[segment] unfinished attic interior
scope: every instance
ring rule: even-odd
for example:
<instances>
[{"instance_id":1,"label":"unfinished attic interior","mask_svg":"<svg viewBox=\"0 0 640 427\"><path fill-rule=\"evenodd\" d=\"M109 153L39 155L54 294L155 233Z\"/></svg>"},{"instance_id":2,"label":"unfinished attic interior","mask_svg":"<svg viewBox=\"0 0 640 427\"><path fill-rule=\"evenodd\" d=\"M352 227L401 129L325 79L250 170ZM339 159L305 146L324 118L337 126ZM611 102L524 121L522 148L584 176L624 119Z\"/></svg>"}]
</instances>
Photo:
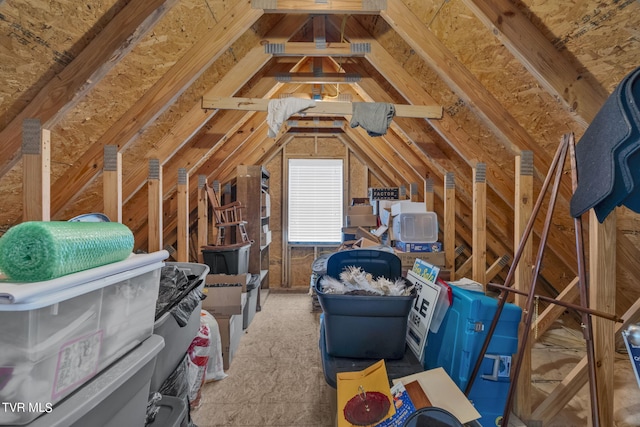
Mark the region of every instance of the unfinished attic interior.
<instances>
[{"instance_id":1,"label":"unfinished attic interior","mask_svg":"<svg viewBox=\"0 0 640 427\"><path fill-rule=\"evenodd\" d=\"M84 0L0 0L0 241L13 228L28 222L66 222L76 219L106 216L114 229L122 225L133 234L131 252L173 265L205 264L204 255L231 243L236 255L244 240L253 240L248 253L248 272L258 276L253 298L254 329L267 317L270 303L296 297L317 335L323 308L316 305L313 261L353 244L396 247L388 233L380 234L381 214L374 202L375 223L348 223L349 204L357 200L369 204L371 189L396 189L392 199L420 203L437 218L436 234L442 254L396 251L405 276L417 257L438 266L444 281L473 280L493 300L501 292L508 305L523 308L519 344L511 356L520 374L509 389L510 425L555 426L567 411L580 407L578 425L639 426L640 396L624 333L640 322L640 216L633 186L638 164L632 163L640 125L640 1L630 0L294 0ZM340 238L323 241L328 232L320 228L314 241L292 239L292 160L338 159L341 172ZM583 346L561 377L550 380L542 393L535 380L546 367L535 361L535 350L547 332L567 330ZM117 359L97 355L90 375L64 379L74 386L41 400L53 404L53 411L25 418L22 413L0 414L0 425L50 423L57 406L80 404L72 392ZM253 425L213 420L219 388L231 386L235 372L226 353L227 379L204 383L200 406L187 416L198 425ZM393 115L378 135L355 123L353 107L374 105L392 106ZM335 390L320 375L322 406L333 417L341 413ZM222 208L239 202L246 226L220 227ZM263 420L261 425L350 425L334 418L287 422ZM0 374L0 401L16 402L21 390L7 391ZM0 349L0 366L13 366L15 356L4 342ZM270 110L273 100L305 105L285 113ZM244 341L259 339L246 326L235 364L240 367ZM17 322L15 316L37 311L2 310L2 322ZM28 304L37 300L24 283L17 288ZM322 372L317 339L308 344ZM586 326L581 296L588 300L590 328ZM498 426L486 416L467 425ZM122 349L118 357L133 357L139 347ZM217 324L228 333L233 312ZM582 330L591 328L591 357ZM621 382L618 365L624 365L627 379ZM56 371L58 349L54 350L52 371ZM593 202L597 189L609 191ZM53 279L67 287L63 274ZM493 286L506 285L520 293Z\"/></svg>"}]
</instances>

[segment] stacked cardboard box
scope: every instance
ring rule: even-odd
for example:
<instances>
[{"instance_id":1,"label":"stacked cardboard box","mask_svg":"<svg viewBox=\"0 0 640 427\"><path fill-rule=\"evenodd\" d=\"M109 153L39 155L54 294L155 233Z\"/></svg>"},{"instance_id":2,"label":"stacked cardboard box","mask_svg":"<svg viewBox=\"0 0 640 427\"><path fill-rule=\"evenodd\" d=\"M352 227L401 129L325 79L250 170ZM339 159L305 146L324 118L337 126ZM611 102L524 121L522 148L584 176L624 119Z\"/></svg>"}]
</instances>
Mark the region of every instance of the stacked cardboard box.
<instances>
[{"instance_id":1,"label":"stacked cardboard box","mask_svg":"<svg viewBox=\"0 0 640 427\"><path fill-rule=\"evenodd\" d=\"M350 206L347 208L346 227L377 227L377 216L373 214L373 207L370 205L358 205L354 206Z\"/></svg>"},{"instance_id":2,"label":"stacked cardboard box","mask_svg":"<svg viewBox=\"0 0 640 427\"><path fill-rule=\"evenodd\" d=\"M250 274L227 275L223 274L211 274L206 276L203 292L207 297L203 300L202 307L213 315L218 323L221 339L223 362L223 366L225 370L229 368L239 344L243 328L243 315L247 301L247 285L251 277Z\"/></svg>"}]
</instances>

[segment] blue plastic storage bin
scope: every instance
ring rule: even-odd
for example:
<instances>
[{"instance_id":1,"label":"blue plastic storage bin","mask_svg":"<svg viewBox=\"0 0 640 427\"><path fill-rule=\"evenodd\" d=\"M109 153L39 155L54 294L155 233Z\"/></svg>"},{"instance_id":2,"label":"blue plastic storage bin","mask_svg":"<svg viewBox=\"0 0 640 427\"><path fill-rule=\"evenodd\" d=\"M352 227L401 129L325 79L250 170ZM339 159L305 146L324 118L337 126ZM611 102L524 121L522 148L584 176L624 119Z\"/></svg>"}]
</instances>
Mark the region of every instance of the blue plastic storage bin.
<instances>
[{"instance_id":1,"label":"blue plastic storage bin","mask_svg":"<svg viewBox=\"0 0 640 427\"><path fill-rule=\"evenodd\" d=\"M423 365L426 370L441 367L446 371L463 392L466 388L497 308L498 300L480 293L452 286L453 296L453 304L446 313L438 333L429 333L425 348ZM498 426L504 410L510 384L511 358L518 350L518 328L521 318L522 310L514 304L506 303L504 307L481 366L468 397L482 417L479 421L484 427Z\"/></svg>"},{"instance_id":2,"label":"blue plastic storage bin","mask_svg":"<svg viewBox=\"0 0 640 427\"><path fill-rule=\"evenodd\" d=\"M325 294L317 281L316 290L320 304L323 310L327 354L337 357L380 359L401 359L405 353L407 321L415 296L370 296ZM401 276L401 260L394 254L386 251L359 249L336 252L327 259L327 275L338 279L340 274L348 266L360 267L375 277L383 276L393 281Z\"/></svg>"}]
</instances>

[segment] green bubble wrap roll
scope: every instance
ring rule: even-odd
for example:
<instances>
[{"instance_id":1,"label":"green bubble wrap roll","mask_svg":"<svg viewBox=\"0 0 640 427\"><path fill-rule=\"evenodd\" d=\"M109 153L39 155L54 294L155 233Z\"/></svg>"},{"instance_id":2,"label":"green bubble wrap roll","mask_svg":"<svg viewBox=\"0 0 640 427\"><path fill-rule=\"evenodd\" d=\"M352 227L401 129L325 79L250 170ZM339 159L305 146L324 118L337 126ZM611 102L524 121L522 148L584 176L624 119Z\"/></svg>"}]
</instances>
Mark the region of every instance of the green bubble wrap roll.
<instances>
[{"instance_id":1,"label":"green bubble wrap roll","mask_svg":"<svg viewBox=\"0 0 640 427\"><path fill-rule=\"evenodd\" d=\"M58 221L46 222L32 221L19 224L9 229L0 239L0 269L11 281L26 282L33 282L49 280L69 274L124 260L132 253L134 242L133 234L127 226L116 222L66 222Z\"/></svg>"}]
</instances>

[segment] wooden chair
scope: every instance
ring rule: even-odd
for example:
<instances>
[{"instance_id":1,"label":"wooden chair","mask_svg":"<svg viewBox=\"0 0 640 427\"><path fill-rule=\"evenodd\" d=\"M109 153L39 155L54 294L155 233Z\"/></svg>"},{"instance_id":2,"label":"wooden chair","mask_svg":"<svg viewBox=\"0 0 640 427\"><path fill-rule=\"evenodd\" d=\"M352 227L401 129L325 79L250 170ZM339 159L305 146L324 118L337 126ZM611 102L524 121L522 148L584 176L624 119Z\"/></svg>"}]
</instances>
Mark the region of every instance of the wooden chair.
<instances>
[{"instance_id":1,"label":"wooden chair","mask_svg":"<svg viewBox=\"0 0 640 427\"><path fill-rule=\"evenodd\" d=\"M215 226L218 230L215 246L230 246L243 245L251 242L246 231L246 221L242 219L242 211L244 207L238 200L224 205L220 204L214 189L205 182L205 187L209 201L212 207L213 217L215 221ZM238 230L241 237L241 241L233 245L230 241L232 236L227 234L226 229L230 227L232 231Z\"/></svg>"}]
</instances>

